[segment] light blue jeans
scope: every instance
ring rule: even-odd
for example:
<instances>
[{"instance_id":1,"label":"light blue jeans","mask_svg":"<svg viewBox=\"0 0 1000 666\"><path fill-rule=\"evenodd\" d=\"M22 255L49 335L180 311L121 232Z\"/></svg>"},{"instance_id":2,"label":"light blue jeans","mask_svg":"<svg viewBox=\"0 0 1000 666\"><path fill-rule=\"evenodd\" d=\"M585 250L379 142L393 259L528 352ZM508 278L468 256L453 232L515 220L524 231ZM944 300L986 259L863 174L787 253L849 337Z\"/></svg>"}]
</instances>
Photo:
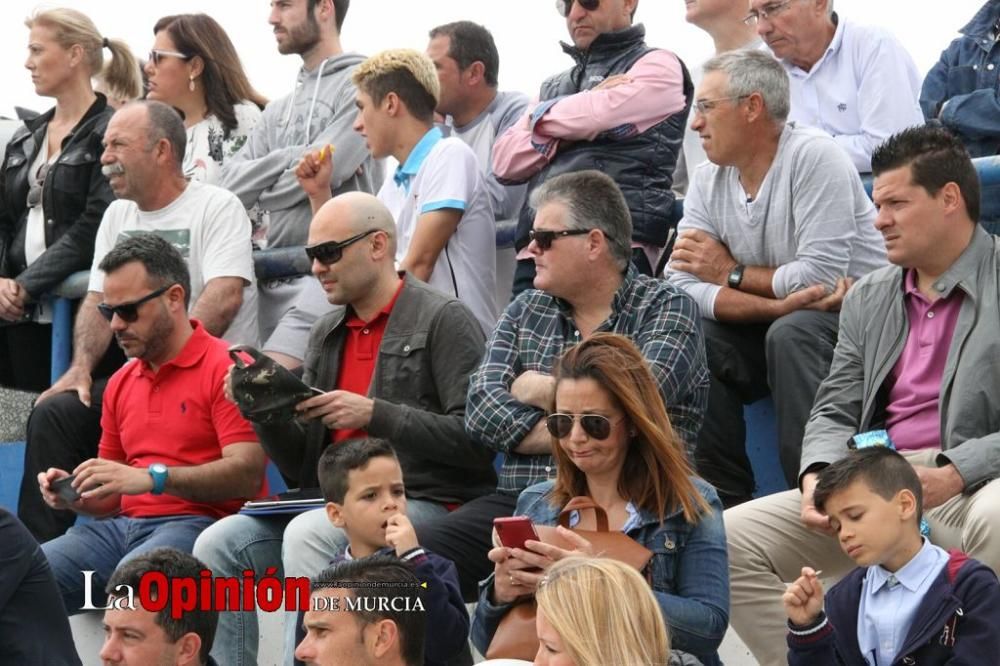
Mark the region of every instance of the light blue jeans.
<instances>
[{"instance_id":1,"label":"light blue jeans","mask_svg":"<svg viewBox=\"0 0 1000 666\"><path fill-rule=\"evenodd\" d=\"M293 516L258 516L236 515L224 518L202 533L194 547L194 554L212 569L215 576L242 578L243 571L249 569L255 571L255 581L259 581L269 567L275 568L277 577L315 577L335 558L343 553L349 543L346 534L329 522L323 509L315 509ZM259 630L256 612L222 611L211 655L218 663L234 666L257 665ZM441 504L415 499L407 499L407 515L416 527L448 513ZM295 627L297 612L285 612L284 640L286 665L291 666L295 647Z\"/></svg>"},{"instance_id":2,"label":"light blue jeans","mask_svg":"<svg viewBox=\"0 0 1000 666\"><path fill-rule=\"evenodd\" d=\"M68 614L78 613L84 604L85 579L82 571L94 571L91 583L93 606L104 607L107 598L104 589L112 573L121 563L158 547L171 547L190 553L199 534L215 521L214 517L183 515L151 518L139 518L117 517L90 521L73 526L63 535L41 545L56 578Z\"/></svg>"}]
</instances>

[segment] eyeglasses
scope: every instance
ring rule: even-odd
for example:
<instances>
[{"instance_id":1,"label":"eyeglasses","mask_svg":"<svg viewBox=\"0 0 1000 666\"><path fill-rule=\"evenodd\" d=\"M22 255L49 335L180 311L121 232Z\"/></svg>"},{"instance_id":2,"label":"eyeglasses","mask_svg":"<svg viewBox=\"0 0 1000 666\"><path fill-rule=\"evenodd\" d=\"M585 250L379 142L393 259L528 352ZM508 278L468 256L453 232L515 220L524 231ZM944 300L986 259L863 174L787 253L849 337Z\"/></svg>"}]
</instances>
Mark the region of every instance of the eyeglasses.
<instances>
[{"instance_id":1,"label":"eyeglasses","mask_svg":"<svg viewBox=\"0 0 1000 666\"><path fill-rule=\"evenodd\" d=\"M378 231L378 229L371 229L342 241L328 241L305 247L305 253L311 261L317 261L328 266L336 263L342 258L344 249L352 244L365 237Z\"/></svg>"},{"instance_id":2,"label":"eyeglasses","mask_svg":"<svg viewBox=\"0 0 1000 666\"><path fill-rule=\"evenodd\" d=\"M556 0L556 8L560 15L564 17L567 17L571 10L574 0ZM584 10L593 11L597 9L600 3L600 0L576 0Z\"/></svg>"},{"instance_id":3,"label":"eyeglasses","mask_svg":"<svg viewBox=\"0 0 1000 666\"><path fill-rule=\"evenodd\" d=\"M753 10L745 17L741 20L748 26L753 27L757 25L760 19L769 20L786 10L793 0L784 0L784 1L766 5L758 10Z\"/></svg>"},{"instance_id":4,"label":"eyeglasses","mask_svg":"<svg viewBox=\"0 0 1000 666\"><path fill-rule=\"evenodd\" d=\"M152 49L148 55L148 61L158 67L161 61L165 57L174 57L185 61L191 59L192 55L185 54L180 52L168 50Z\"/></svg>"},{"instance_id":5,"label":"eyeglasses","mask_svg":"<svg viewBox=\"0 0 1000 666\"><path fill-rule=\"evenodd\" d=\"M27 204L29 208L34 208L41 204L44 184L50 164L46 162L37 170L35 178L35 183L30 186L27 197Z\"/></svg>"},{"instance_id":6,"label":"eyeglasses","mask_svg":"<svg viewBox=\"0 0 1000 666\"><path fill-rule=\"evenodd\" d=\"M546 417L546 428L552 436L561 439L567 437L571 433L574 422L578 419L585 433L590 437L597 440L605 440L610 436L613 423L610 419L603 415L590 413L580 414L554 413Z\"/></svg>"},{"instance_id":7,"label":"eyeglasses","mask_svg":"<svg viewBox=\"0 0 1000 666\"><path fill-rule=\"evenodd\" d=\"M551 248L553 243L557 238L587 234L594 229L570 229L566 230L529 230L528 234L529 242L534 241L540 250L545 251ZM605 238L612 239L606 233Z\"/></svg>"},{"instance_id":8,"label":"eyeglasses","mask_svg":"<svg viewBox=\"0 0 1000 666\"><path fill-rule=\"evenodd\" d=\"M139 318L138 309L141 305L162 295L177 283L171 283L135 301L112 306L102 303L97 304L98 311L109 323L115 315L127 323L133 323Z\"/></svg>"},{"instance_id":9,"label":"eyeglasses","mask_svg":"<svg viewBox=\"0 0 1000 666\"><path fill-rule=\"evenodd\" d=\"M741 100L750 96L748 95L740 95L738 96L729 96L705 100L696 101L693 105L697 113L704 115L715 108L719 102L733 100Z\"/></svg>"}]
</instances>

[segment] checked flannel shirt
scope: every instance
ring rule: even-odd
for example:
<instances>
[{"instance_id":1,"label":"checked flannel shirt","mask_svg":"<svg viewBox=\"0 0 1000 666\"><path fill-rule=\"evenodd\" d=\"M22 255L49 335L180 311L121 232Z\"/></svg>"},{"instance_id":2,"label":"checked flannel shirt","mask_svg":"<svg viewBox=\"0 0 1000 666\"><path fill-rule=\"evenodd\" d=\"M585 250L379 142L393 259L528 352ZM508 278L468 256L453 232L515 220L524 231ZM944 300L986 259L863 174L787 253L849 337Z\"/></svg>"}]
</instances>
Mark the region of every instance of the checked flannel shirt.
<instances>
[{"instance_id":1,"label":"checked flannel shirt","mask_svg":"<svg viewBox=\"0 0 1000 666\"><path fill-rule=\"evenodd\" d=\"M544 415L542 410L515 400L509 391L513 381L525 371L535 371L550 374L565 348L581 341L580 332L574 324L569 306L565 301L538 290L529 290L520 294L504 311L487 345L486 357L471 378L466 410L466 429L472 438L505 456L497 491L503 494L516 495L527 486L555 477L555 463L550 455L521 455L513 451ZM631 264L612 302L612 314L594 331L616 333L632 338L648 362L661 391L673 428L685 443L690 458L701 425L708 395L709 380L700 315L697 306L691 298L665 281L641 275Z\"/></svg>"}]
</instances>

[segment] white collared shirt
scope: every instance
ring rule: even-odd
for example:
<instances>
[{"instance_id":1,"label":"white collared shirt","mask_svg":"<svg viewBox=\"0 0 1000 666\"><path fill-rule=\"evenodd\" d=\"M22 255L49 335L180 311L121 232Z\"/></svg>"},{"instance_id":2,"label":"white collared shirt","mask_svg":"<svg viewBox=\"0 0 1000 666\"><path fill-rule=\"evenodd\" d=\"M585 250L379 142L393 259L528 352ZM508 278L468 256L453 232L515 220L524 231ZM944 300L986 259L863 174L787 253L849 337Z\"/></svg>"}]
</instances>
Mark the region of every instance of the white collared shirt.
<instances>
[{"instance_id":1,"label":"white collared shirt","mask_svg":"<svg viewBox=\"0 0 1000 666\"><path fill-rule=\"evenodd\" d=\"M921 85L921 77L910 55L899 41L884 29L860 25L838 18L836 31L827 50L808 73L786 60L781 61L790 77L791 109L789 120L821 129L830 134L848 154L860 173L871 172L871 156L874 149L891 135L908 127L925 123L918 102Z\"/></svg>"}]
</instances>

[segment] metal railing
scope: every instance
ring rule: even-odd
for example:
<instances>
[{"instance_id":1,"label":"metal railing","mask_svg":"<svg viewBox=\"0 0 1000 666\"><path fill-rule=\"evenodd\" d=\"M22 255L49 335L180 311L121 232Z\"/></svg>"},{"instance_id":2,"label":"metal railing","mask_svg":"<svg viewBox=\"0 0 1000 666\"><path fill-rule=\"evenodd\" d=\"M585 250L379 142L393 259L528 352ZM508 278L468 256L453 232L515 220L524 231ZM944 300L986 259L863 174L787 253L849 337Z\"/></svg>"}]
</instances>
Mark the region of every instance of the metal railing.
<instances>
[{"instance_id":1,"label":"metal railing","mask_svg":"<svg viewBox=\"0 0 1000 666\"><path fill-rule=\"evenodd\" d=\"M82 298L86 292L89 272L83 271L71 275L53 291L53 323L51 369L51 381L55 382L70 365L72 351L72 301ZM254 251L255 273L259 280L275 279L310 273L310 263L301 247L290 247ZM974 160L982 188L981 209L981 220L992 223L1000 222L1000 156L992 156ZM496 242L498 248L513 247L516 228L516 223L506 222L496 228ZM683 200L679 199L674 204L671 221L674 225L683 215ZM872 178L868 176L862 178L867 192L871 196Z\"/></svg>"}]
</instances>

